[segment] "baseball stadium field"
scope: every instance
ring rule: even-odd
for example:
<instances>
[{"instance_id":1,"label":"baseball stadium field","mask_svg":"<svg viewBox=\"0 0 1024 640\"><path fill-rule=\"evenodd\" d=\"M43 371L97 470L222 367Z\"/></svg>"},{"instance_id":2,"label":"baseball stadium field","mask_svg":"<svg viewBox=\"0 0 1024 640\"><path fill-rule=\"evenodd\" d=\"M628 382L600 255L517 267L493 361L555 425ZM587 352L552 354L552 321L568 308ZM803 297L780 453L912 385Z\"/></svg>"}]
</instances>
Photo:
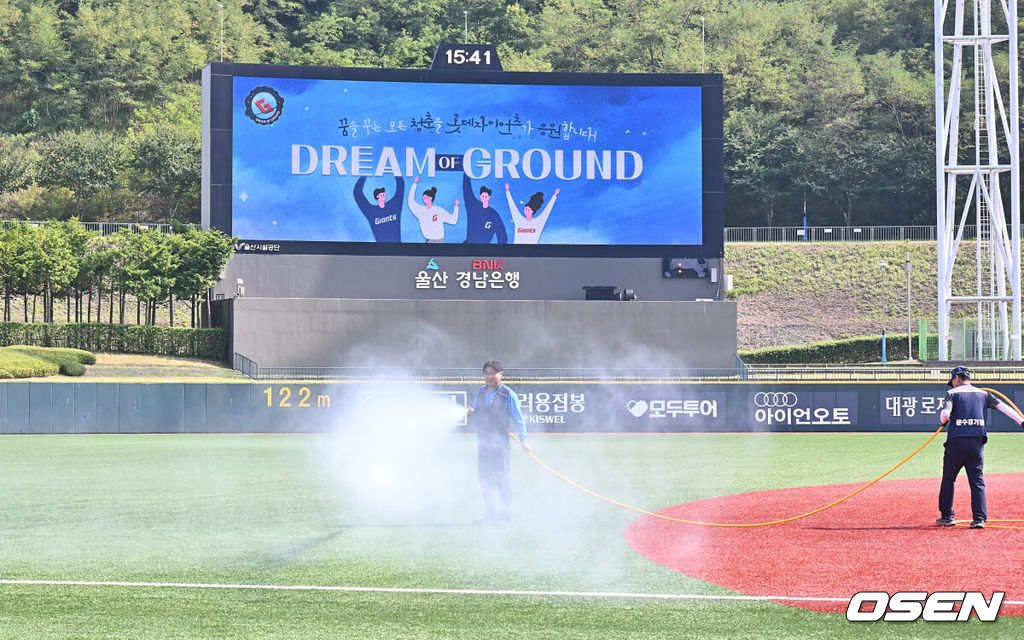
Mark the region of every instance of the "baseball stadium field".
<instances>
[{"instance_id":1,"label":"baseball stadium field","mask_svg":"<svg viewBox=\"0 0 1024 640\"><path fill-rule=\"evenodd\" d=\"M345 638L378 639L457 638L947 638L954 629L933 623L847 622L847 602L858 591L1003 591L1006 596L997 621L988 624L972 617L960 633L979 638L1024 636L1024 521L1024 481L1024 434L993 433L986 459L990 526L983 530L935 527L941 437L885 479L837 506L792 522L764 527L714 527L684 524L631 511L588 495L551 474L516 448L511 461L516 505L508 526L473 526L483 507L476 479L475 437L452 433L422 439L386 429L369 440L344 426L332 434L244 435L12 435L0 437L0 638ZM787 518L829 504L889 469L929 438L923 433L751 433L743 434L674 434L534 435L531 440L537 458L593 492L670 518L745 525ZM960 477L955 503L959 518L970 513L966 478Z\"/></svg>"}]
</instances>

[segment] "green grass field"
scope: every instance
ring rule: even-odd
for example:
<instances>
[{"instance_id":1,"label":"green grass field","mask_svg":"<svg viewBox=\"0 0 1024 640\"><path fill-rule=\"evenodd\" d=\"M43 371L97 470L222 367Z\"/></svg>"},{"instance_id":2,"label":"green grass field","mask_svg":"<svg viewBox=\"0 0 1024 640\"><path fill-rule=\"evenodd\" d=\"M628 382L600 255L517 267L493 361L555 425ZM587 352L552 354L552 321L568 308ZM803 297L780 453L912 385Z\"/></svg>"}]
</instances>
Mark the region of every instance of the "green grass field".
<instances>
[{"instance_id":1,"label":"green grass field","mask_svg":"<svg viewBox=\"0 0 1024 640\"><path fill-rule=\"evenodd\" d=\"M518 450L512 451L516 506L511 526L470 526L482 510L475 472L475 438L458 434L379 457L370 448L400 434L382 434L376 439L331 435L1 436L0 445L0 579L321 586L728 595L729 591L679 574L637 555L624 541L623 529L638 516L575 491L545 472ZM158 587L0 584L0 638L349 638L372 639L467 638L947 638L959 628L938 624L852 624L841 614L821 614L769 602L724 600L662 600L604 597ZM549 464L600 493L652 510L696 499L763 489L872 480L924 441L928 434L724 434L720 435L535 435L534 451ZM997 433L987 449L986 473L1024 471L1024 436ZM940 467L941 445L936 441L894 474L892 478L936 477ZM1024 620L1004 617L989 625L973 621L965 632L974 637L1022 637Z\"/></svg>"}]
</instances>

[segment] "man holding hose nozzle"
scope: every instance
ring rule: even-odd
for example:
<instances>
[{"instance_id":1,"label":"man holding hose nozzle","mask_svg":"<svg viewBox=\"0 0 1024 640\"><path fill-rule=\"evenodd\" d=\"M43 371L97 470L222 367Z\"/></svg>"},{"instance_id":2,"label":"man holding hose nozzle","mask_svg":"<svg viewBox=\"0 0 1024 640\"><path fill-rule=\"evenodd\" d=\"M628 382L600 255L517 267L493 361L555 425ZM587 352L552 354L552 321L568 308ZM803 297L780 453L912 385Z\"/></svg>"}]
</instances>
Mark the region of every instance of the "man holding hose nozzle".
<instances>
[{"instance_id":1,"label":"man holding hose nozzle","mask_svg":"<svg viewBox=\"0 0 1024 640\"><path fill-rule=\"evenodd\" d=\"M939 495L939 508L941 515L935 522L942 527L955 525L953 506L955 480L961 468L966 469L971 491L972 521L969 528L984 529L987 518L987 510L983 466L983 447L987 442L987 409L996 408L1020 426L1023 418L992 394L971 385L969 369L963 365L952 369L947 391L940 416L940 422L948 427L943 460L943 471Z\"/></svg>"},{"instance_id":2,"label":"man holding hose nozzle","mask_svg":"<svg viewBox=\"0 0 1024 640\"><path fill-rule=\"evenodd\" d=\"M467 412L478 437L478 474L486 509L485 517L474 524L505 524L509 521L511 504L510 455L510 428L515 424L522 449L528 453L532 451L526 440L527 434L519 400L516 394L501 382L504 371L499 361L489 361L483 365L484 385L479 387Z\"/></svg>"}]
</instances>

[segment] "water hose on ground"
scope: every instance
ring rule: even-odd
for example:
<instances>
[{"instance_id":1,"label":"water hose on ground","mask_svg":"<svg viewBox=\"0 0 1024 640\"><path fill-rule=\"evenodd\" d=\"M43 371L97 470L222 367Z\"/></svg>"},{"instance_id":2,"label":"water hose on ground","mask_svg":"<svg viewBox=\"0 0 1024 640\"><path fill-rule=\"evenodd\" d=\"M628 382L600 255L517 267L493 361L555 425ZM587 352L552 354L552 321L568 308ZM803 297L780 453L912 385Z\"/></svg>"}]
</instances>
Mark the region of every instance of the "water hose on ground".
<instances>
[{"instance_id":1,"label":"water hose on ground","mask_svg":"<svg viewBox=\"0 0 1024 640\"><path fill-rule=\"evenodd\" d=\"M937 437L943 428L941 424L928 439L898 463L874 479L861 486L854 491L830 503L805 513L771 521L751 523L719 523L689 520L673 517L639 508L602 495L580 484L560 473L542 460L532 451L527 452L530 458L541 467L562 481L580 491L597 499L622 508L655 518L682 524L711 527L748 528L772 526L799 520L832 508L853 497L872 486L890 474L915 456ZM1024 418L1024 413L1007 397L994 389L982 388L1000 398ZM1024 523L1024 519L992 519L988 523ZM991 525L991 528L1017 529L1024 530L1021 526Z\"/></svg>"}]
</instances>

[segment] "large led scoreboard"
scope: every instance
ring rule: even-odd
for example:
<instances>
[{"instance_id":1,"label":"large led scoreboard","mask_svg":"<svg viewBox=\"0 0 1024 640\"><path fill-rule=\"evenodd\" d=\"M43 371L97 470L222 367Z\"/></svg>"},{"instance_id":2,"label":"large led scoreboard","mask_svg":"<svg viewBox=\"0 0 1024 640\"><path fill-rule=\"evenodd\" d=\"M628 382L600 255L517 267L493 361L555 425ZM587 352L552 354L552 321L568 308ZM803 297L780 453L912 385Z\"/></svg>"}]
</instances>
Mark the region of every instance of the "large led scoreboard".
<instances>
[{"instance_id":1,"label":"large led scoreboard","mask_svg":"<svg viewBox=\"0 0 1024 640\"><path fill-rule=\"evenodd\" d=\"M722 255L723 231L722 86L717 74L591 74L386 70L213 63L203 71L203 224L240 237L247 246L294 254L423 256L658 257L715 258Z\"/></svg>"}]
</instances>

